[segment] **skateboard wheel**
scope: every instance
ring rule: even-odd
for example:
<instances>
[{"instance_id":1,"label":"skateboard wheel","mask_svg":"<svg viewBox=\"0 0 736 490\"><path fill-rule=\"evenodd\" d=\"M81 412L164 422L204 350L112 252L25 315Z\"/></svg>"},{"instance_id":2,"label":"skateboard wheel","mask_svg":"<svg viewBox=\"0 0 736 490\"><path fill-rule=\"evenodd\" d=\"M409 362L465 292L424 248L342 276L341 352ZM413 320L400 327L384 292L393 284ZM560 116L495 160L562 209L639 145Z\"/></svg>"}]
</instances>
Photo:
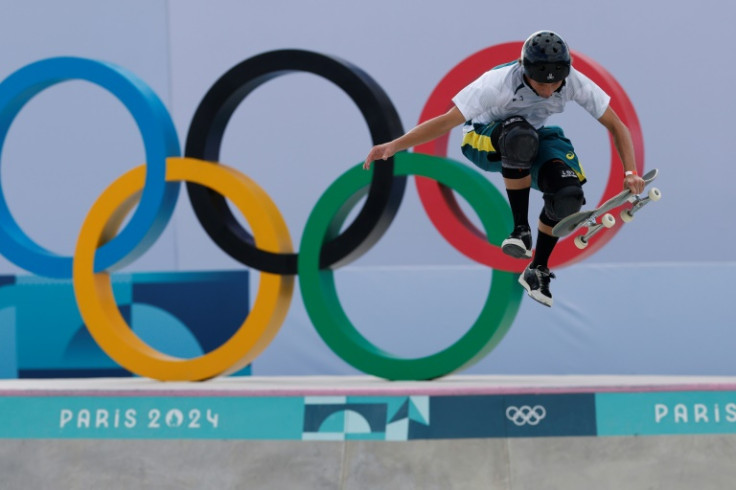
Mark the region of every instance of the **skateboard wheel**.
<instances>
[{"instance_id":1,"label":"skateboard wheel","mask_svg":"<svg viewBox=\"0 0 736 490\"><path fill-rule=\"evenodd\" d=\"M632 221L634 219L634 215L627 209L621 211L620 216L622 220L624 223L628 223Z\"/></svg>"},{"instance_id":2,"label":"skateboard wheel","mask_svg":"<svg viewBox=\"0 0 736 490\"><path fill-rule=\"evenodd\" d=\"M649 198L653 201L657 201L661 199L662 195L659 189L655 187L655 188L650 189L648 193Z\"/></svg>"},{"instance_id":3,"label":"skateboard wheel","mask_svg":"<svg viewBox=\"0 0 736 490\"><path fill-rule=\"evenodd\" d=\"M609 228L613 227L616 223L614 216L609 213L607 213L601 218L601 223L605 228Z\"/></svg>"},{"instance_id":4,"label":"skateboard wheel","mask_svg":"<svg viewBox=\"0 0 736 490\"><path fill-rule=\"evenodd\" d=\"M583 237L585 236L579 236L574 239L574 243L577 248L582 250L583 249L587 247L589 242Z\"/></svg>"}]
</instances>

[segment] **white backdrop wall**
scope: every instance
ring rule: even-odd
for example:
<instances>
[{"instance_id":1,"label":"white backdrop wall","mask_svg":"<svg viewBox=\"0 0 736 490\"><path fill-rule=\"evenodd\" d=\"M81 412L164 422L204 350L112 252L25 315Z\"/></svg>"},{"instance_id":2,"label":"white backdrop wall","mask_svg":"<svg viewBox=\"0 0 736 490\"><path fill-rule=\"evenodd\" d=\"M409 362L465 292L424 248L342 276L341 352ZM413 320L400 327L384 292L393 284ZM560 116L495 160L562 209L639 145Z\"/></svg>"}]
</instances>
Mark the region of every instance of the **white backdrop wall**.
<instances>
[{"instance_id":1,"label":"white backdrop wall","mask_svg":"<svg viewBox=\"0 0 736 490\"><path fill-rule=\"evenodd\" d=\"M560 31L572 48L598 61L619 81L635 106L644 134L645 166L662 170L657 183L665 197L588 260L560 270L552 285L556 304L549 310L527 299L502 345L467 372L490 373L625 373L736 374L729 351L736 339L727 307L736 270L729 245L736 237L728 210L733 209L730 127L736 99L727 89L736 69L730 58L729 34L736 7L713 0L668 6L665 14L658 2L565 0L554 3L530 0L521 9L512 2L489 2L469 10L449 1L260 1L135 0L120 2L30 0L4 3L0 24L0 79L34 60L61 55L88 57L117 63L136 73L156 91L172 113L183 146L194 111L209 87L234 64L265 51L295 47L338 56L360 66L377 80L396 106L406 130L414 125L431 91L449 70L469 55L494 44L520 40L542 28ZM85 81L54 86L33 99L16 119L3 149L0 171L3 192L18 223L38 243L58 253L71 255L83 217L102 190L116 177L144 160L143 146L132 118L112 96ZM336 273L342 302L357 327L380 346L406 356L432 352L452 342L472 323L487 293L490 270L470 261L444 241L428 221L411 180L397 217L384 238L362 258ZM371 145L368 129L349 98L325 80L306 74L291 74L262 85L239 106L225 134L220 160L250 175L272 196L288 223L296 247L314 202L341 173L362 160ZM298 291L281 333L254 365L255 374L342 374L355 372L324 345L307 319ZM232 269L242 267L212 244L193 215L186 193L182 191L173 221L151 251L127 269L132 271ZM604 128L577 107L554 119L573 141L589 175L588 202L599 202L609 170L609 143ZM450 157L460 161L458 129L452 132ZM25 273L0 256L0 273ZM537 216L542 199L533 197L530 218ZM500 189L498 176L487 176Z\"/></svg>"}]
</instances>

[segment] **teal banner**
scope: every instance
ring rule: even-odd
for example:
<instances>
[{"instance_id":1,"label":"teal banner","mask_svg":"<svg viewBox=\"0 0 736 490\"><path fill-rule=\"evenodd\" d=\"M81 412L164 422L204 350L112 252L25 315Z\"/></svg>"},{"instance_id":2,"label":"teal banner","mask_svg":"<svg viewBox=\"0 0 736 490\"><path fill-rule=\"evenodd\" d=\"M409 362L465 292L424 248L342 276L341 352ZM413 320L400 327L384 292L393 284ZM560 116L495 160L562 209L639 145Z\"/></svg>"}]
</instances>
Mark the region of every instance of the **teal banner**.
<instances>
[{"instance_id":1,"label":"teal banner","mask_svg":"<svg viewBox=\"0 0 736 490\"><path fill-rule=\"evenodd\" d=\"M138 397L131 396L115 397L48 397L0 397L0 438L107 439L302 439L304 399L300 397Z\"/></svg>"},{"instance_id":2,"label":"teal banner","mask_svg":"<svg viewBox=\"0 0 736 490\"><path fill-rule=\"evenodd\" d=\"M247 439L270 440L400 440L516 437L595 436L595 409L593 394L430 396L311 396L274 397L248 396L193 396L184 393L176 396L139 395L123 396L78 396L61 394L54 396L0 396L0 438L97 439Z\"/></svg>"},{"instance_id":3,"label":"teal banner","mask_svg":"<svg viewBox=\"0 0 736 490\"><path fill-rule=\"evenodd\" d=\"M0 396L0 438L97 439L236 439L275 440L382 440L586 436L634 436L680 434L736 434L736 391L681 391L662 392L532 395L398 396L193 396L182 394L174 396L67 396Z\"/></svg>"},{"instance_id":4,"label":"teal banner","mask_svg":"<svg viewBox=\"0 0 736 490\"><path fill-rule=\"evenodd\" d=\"M719 434L736 433L736 391L684 391L678 392L613 393L596 394L596 412L598 436L655 435L680 434Z\"/></svg>"}]
</instances>

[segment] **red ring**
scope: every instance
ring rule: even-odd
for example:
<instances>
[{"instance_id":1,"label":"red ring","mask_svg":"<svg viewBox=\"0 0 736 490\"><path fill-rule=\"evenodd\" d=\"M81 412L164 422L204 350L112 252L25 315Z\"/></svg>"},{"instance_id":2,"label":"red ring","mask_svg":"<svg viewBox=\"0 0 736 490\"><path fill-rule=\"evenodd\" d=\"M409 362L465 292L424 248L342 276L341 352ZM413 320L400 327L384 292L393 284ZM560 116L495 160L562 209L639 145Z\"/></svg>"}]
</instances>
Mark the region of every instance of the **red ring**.
<instances>
[{"instance_id":1,"label":"red ring","mask_svg":"<svg viewBox=\"0 0 736 490\"><path fill-rule=\"evenodd\" d=\"M452 190L433 180L416 176L415 181L421 201L431 221L443 237L459 251L477 262L498 269L513 272L522 272L529 259L515 259L503 254L498 246L490 244L487 238L465 215L459 206ZM420 116L419 123L444 113L452 107L452 98L463 88L490 68L518 58L523 42L510 42L489 47L475 53L459 63L440 81L430 96ZM644 153L643 138L638 118L628 95L608 71L589 57L572 51L574 66L597 84L611 96L611 107L629 129L633 142L638 173L643 175L644 163ZM573 264L593 254L612 238L621 226L617 223L613 228L592 238L588 247L581 251L574 246L573 236L560 240L550 260L550 267L559 267ZM599 205L622 190L621 163L610 134L611 164L609 178ZM449 133L430 142L414 147L415 152L446 157Z\"/></svg>"}]
</instances>

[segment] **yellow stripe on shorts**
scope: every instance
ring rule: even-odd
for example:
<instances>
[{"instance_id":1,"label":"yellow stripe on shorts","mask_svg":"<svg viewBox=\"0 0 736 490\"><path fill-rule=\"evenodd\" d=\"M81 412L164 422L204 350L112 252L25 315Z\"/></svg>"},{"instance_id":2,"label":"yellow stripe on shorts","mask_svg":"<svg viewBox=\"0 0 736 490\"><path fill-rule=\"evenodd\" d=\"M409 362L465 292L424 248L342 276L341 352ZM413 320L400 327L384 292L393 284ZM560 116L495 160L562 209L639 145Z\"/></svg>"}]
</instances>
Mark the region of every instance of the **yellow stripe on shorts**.
<instances>
[{"instance_id":1,"label":"yellow stripe on shorts","mask_svg":"<svg viewBox=\"0 0 736 490\"><path fill-rule=\"evenodd\" d=\"M494 148L490 137L476 133L475 131L468 131L464 136L462 142L462 147L467 145L478 151L491 152L496 152L495 148Z\"/></svg>"}]
</instances>

